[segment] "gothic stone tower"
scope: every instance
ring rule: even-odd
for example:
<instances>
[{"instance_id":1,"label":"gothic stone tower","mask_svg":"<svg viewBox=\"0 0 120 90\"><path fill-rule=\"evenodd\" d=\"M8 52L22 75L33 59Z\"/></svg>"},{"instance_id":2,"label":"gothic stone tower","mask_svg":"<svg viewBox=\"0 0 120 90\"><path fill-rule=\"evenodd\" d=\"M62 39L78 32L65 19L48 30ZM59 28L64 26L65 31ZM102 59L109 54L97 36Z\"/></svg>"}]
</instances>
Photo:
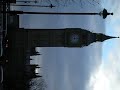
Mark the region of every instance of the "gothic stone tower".
<instances>
[{"instance_id":1,"label":"gothic stone tower","mask_svg":"<svg viewBox=\"0 0 120 90\"><path fill-rule=\"evenodd\" d=\"M102 41L109 39L114 38L116 37L107 36L101 33L93 33L84 29L78 28L74 28L58 29L27 29L21 28L18 30L13 30L12 36L10 37L15 46L13 47L30 47L28 48L37 47L81 47L88 46L90 44L94 42L104 42Z\"/></svg>"}]
</instances>

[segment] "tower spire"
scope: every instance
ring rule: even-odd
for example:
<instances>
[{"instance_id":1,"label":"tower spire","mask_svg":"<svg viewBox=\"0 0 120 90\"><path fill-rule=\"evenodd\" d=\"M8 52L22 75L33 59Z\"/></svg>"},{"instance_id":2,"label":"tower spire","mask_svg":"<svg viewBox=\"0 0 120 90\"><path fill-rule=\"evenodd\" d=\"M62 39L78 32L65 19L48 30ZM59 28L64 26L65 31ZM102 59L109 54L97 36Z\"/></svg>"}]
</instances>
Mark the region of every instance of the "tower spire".
<instances>
[{"instance_id":1,"label":"tower spire","mask_svg":"<svg viewBox=\"0 0 120 90\"><path fill-rule=\"evenodd\" d=\"M120 37L109 36L106 36L106 39L118 38Z\"/></svg>"},{"instance_id":2,"label":"tower spire","mask_svg":"<svg viewBox=\"0 0 120 90\"><path fill-rule=\"evenodd\" d=\"M101 41L102 42L109 39L115 38L119 38L120 37L109 36L104 34L98 33L100 34L96 34L96 41Z\"/></svg>"}]
</instances>

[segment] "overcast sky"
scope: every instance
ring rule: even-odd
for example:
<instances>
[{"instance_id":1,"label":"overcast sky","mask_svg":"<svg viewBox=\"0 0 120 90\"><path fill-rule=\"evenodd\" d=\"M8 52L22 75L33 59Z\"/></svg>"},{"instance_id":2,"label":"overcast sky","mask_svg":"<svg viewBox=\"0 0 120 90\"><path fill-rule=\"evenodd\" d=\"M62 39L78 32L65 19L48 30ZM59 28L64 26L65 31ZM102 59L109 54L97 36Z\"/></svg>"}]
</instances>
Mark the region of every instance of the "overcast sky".
<instances>
[{"instance_id":1,"label":"overcast sky","mask_svg":"<svg viewBox=\"0 0 120 90\"><path fill-rule=\"evenodd\" d=\"M38 48L36 49L42 53L42 55L41 56L31 57L35 59L34 62L39 64L43 67L39 71L43 76L47 84L47 86L46 90L118 90L120 89L119 84L119 76L120 68L118 64L120 59L119 52L118 48L120 44L120 43L117 38L116 40L110 40L106 41L103 43L94 43L88 46L89 47L79 48L63 48L65 47L57 48ZM119 8L120 8L118 4L119 0L102 0L102 2L99 2L100 4L95 3L94 5L84 1L81 8L81 4L77 2L78 3L71 4L66 7L61 6L50 9L48 8L23 8L17 7L19 8L13 7L16 9L27 11L45 11L66 12L100 12L104 7L108 9L108 11L112 12L116 12L114 16L108 16L106 20L102 19L102 17L98 16L72 16L40 15L21 15L20 18L20 27L29 28L41 28L39 29L46 28L83 28L94 32L98 32L105 33L108 35L117 36L115 35L120 36L119 25L120 27L118 19L120 19L118 15L120 14L119 12ZM54 4L56 4L51 0L49 0ZM46 4L47 6L47 3L43 3L41 4Z\"/></svg>"}]
</instances>

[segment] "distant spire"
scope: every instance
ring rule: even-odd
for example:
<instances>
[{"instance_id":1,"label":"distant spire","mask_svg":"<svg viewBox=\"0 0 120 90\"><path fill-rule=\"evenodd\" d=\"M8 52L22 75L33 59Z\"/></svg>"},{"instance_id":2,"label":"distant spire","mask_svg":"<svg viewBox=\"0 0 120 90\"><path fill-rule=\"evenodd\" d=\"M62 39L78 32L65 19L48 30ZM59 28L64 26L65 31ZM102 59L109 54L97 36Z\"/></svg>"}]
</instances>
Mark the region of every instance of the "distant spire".
<instances>
[{"instance_id":1,"label":"distant spire","mask_svg":"<svg viewBox=\"0 0 120 90\"><path fill-rule=\"evenodd\" d=\"M36 74L35 78L41 77L43 76L37 75Z\"/></svg>"},{"instance_id":2,"label":"distant spire","mask_svg":"<svg viewBox=\"0 0 120 90\"><path fill-rule=\"evenodd\" d=\"M30 58L29 60L34 60Z\"/></svg>"},{"instance_id":3,"label":"distant spire","mask_svg":"<svg viewBox=\"0 0 120 90\"><path fill-rule=\"evenodd\" d=\"M36 68L40 68L42 67L36 66Z\"/></svg>"},{"instance_id":4,"label":"distant spire","mask_svg":"<svg viewBox=\"0 0 120 90\"><path fill-rule=\"evenodd\" d=\"M31 66L35 66L38 67L40 65L36 64L31 64Z\"/></svg>"}]
</instances>

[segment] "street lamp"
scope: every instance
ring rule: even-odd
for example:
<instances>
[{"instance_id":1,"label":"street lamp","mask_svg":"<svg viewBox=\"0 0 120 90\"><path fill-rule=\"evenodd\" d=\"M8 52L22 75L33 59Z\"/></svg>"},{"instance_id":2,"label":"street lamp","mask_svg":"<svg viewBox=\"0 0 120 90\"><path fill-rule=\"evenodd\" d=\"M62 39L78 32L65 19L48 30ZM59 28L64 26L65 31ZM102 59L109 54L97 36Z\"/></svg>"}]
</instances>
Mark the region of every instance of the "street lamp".
<instances>
[{"instance_id":1,"label":"street lamp","mask_svg":"<svg viewBox=\"0 0 120 90\"><path fill-rule=\"evenodd\" d=\"M49 6L41 5L15 5L17 4L11 6L25 6L38 7L49 7L51 8L56 7L51 4Z\"/></svg>"},{"instance_id":2,"label":"street lamp","mask_svg":"<svg viewBox=\"0 0 120 90\"><path fill-rule=\"evenodd\" d=\"M33 3L31 2L35 3L39 3L38 2L37 0L33 1L32 0L30 1L15 1L18 2L29 3Z\"/></svg>"},{"instance_id":3,"label":"street lamp","mask_svg":"<svg viewBox=\"0 0 120 90\"><path fill-rule=\"evenodd\" d=\"M104 20L107 16L108 15L113 15L113 13L108 13L106 9L102 9L104 10L99 13L99 15L103 17Z\"/></svg>"},{"instance_id":4,"label":"street lamp","mask_svg":"<svg viewBox=\"0 0 120 90\"><path fill-rule=\"evenodd\" d=\"M113 15L113 13L108 13L106 9L103 9L103 11L99 13L71 13L57 12L34 12L20 11L1 11L1 13L5 13L16 14L38 14L51 15L98 15L103 16L103 20L104 19L108 16L106 15Z\"/></svg>"}]
</instances>

